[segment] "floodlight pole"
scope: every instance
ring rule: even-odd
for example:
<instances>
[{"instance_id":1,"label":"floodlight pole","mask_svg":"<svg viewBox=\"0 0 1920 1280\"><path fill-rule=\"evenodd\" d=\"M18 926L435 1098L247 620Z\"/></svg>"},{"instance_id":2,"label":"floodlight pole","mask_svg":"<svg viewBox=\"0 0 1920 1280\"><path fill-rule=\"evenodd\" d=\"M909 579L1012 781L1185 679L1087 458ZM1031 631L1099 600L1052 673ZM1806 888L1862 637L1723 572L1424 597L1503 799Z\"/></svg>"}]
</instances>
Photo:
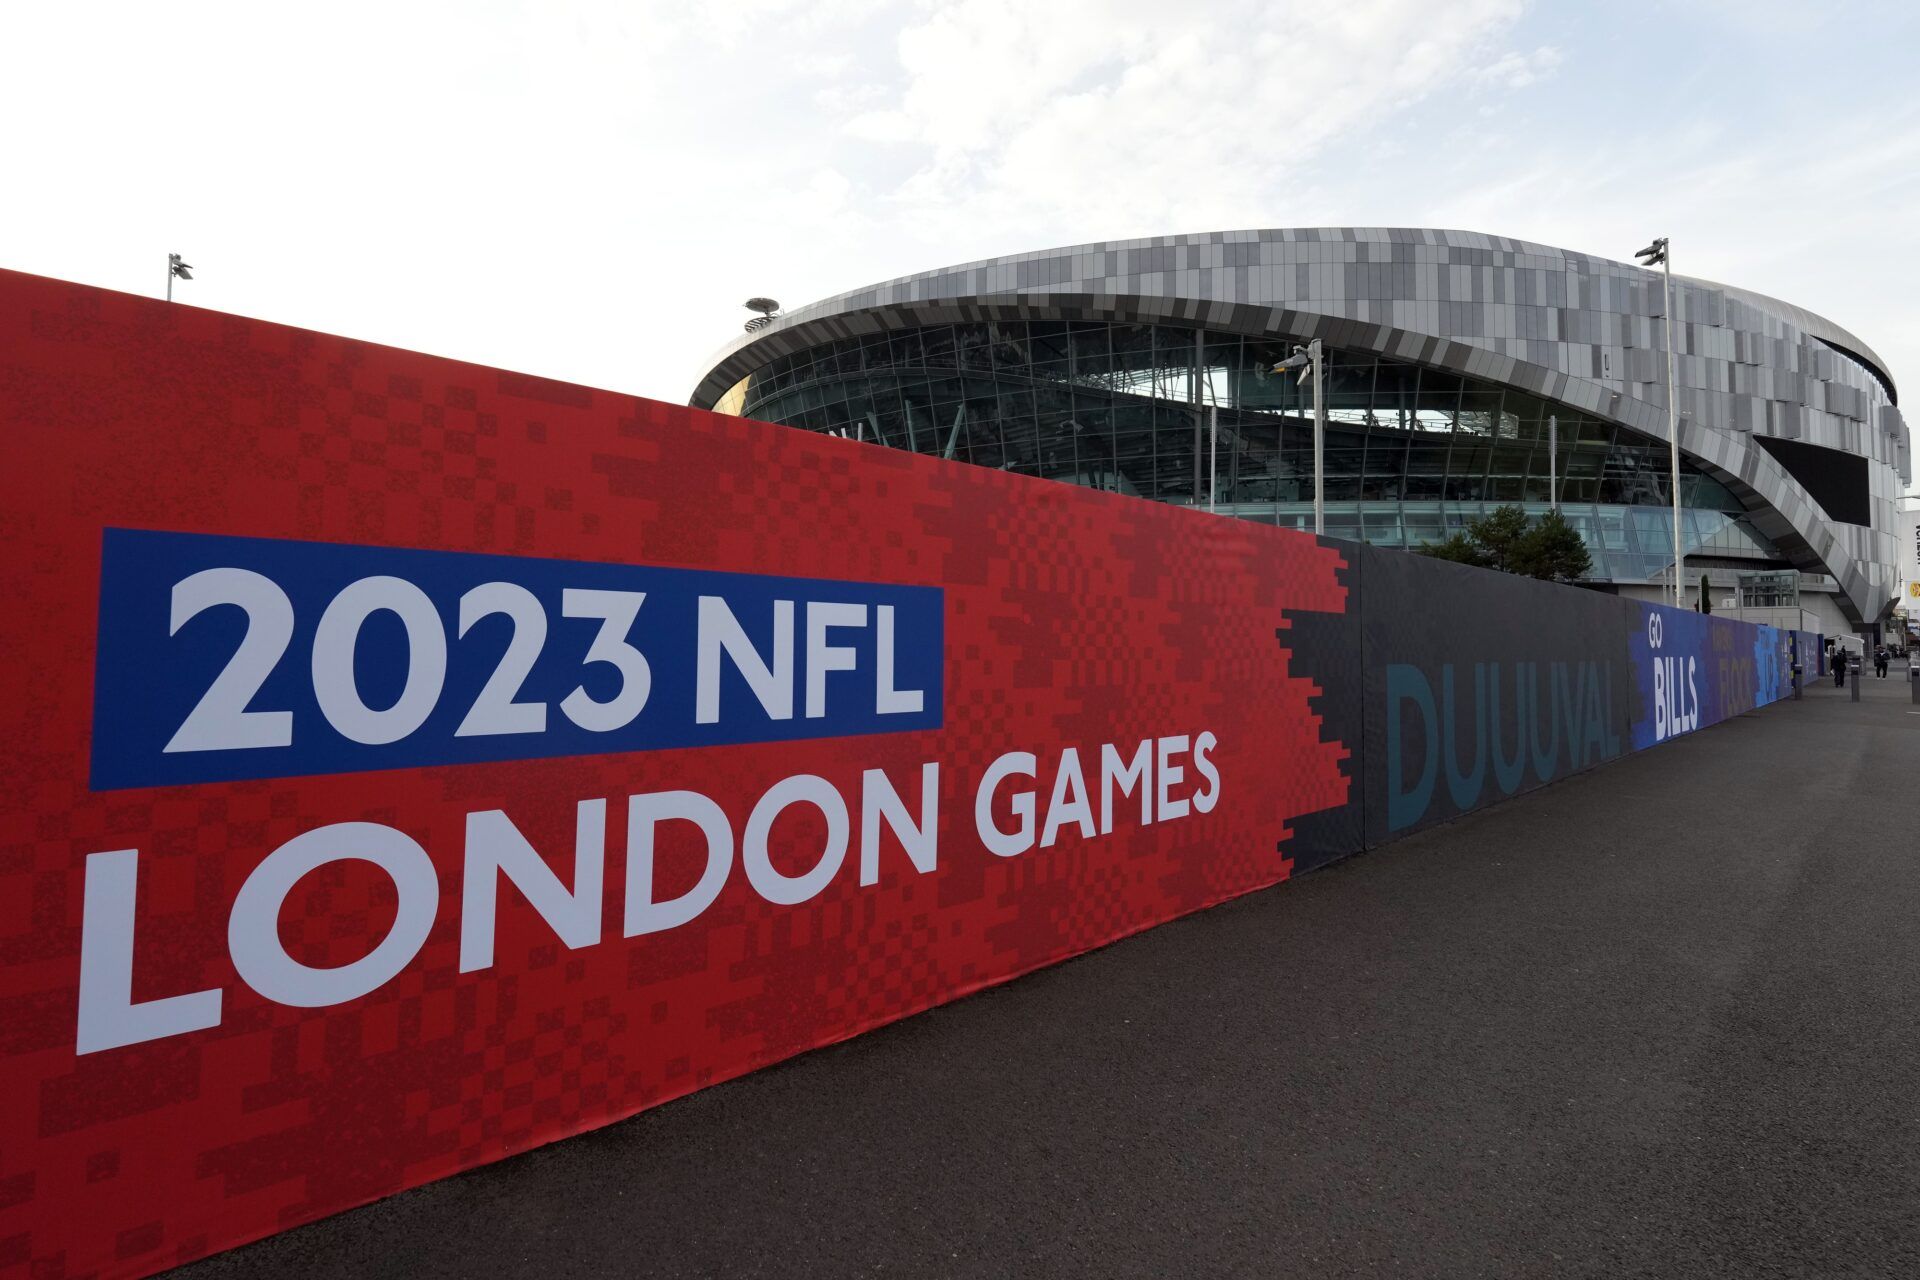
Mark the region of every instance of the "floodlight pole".
<instances>
[{"instance_id":1,"label":"floodlight pole","mask_svg":"<svg viewBox=\"0 0 1920 1280\"><path fill-rule=\"evenodd\" d=\"M1216 512L1217 484L1217 448L1218 426L1218 407L1216 403L1210 410L1209 463L1209 513Z\"/></svg>"},{"instance_id":2,"label":"floodlight pole","mask_svg":"<svg viewBox=\"0 0 1920 1280\"><path fill-rule=\"evenodd\" d=\"M1320 537L1327 535L1327 387L1326 368L1327 350L1316 337L1308 346L1308 358L1313 364L1313 536Z\"/></svg>"},{"instance_id":3,"label":"floodlight pole","mask_svg":"<svg viewBox=\"0 0 1920 1280\"><path fill-rule=\"evenodd\" d=\"M1670 476L1673 524L1675 608L1684 608L1684 562L1682 532L1679 454L1677 435L1677 402L1675 392L1675 359L1671 278L1671 246L1668 238L1663 243L1665 306L1667 394L1669 409Z\"/></svg>"},{"instance_id":4,"label":"floodlight pole","mask_svg":"<svg viewBox=\"0 0 1920 1280\"><path fill-rule=\"evenodd\" d=\"M1324 350L1321 340L1316 338L1309 343L1309 351L1315 388L1314 399L1314 515L1316 536L1324 536L1324 447L1325 417L1323 365Z\"/></svg>"},{"instance_id":5,"label":"floodlight pole","mask_svg":"<svg viewBox=\"0 0 1920 1280\"><path fill-rule=\"evenodd\" d=\"M168 260L166 291L166 300L171 303L176 260L174 256L170 254Z\"/></svg>"},{"instance_id":6,"label":"floodlight pole","mask_svg":"<svg viewBox=\"0 0 1920 1280\"><path fill-rule=\"evenodd\" d=\"M1549 494L1550 510L1557 513L1559 509L1557 478L1557 415L1550 414L1548 426L1549 459Z\"/></svg>"},{"instance_id":7,"label":"floodlight pole","mask_svg":"<svg viewBox=\"0 0 1920 1280\"><path fill-rule=\"evenodd\" d=\"M1314 482L1314 520L1316 536L1324 536L1324 455L1325 409L1323 381L1324 369L1324 349L1321 340L1315 338L1304 349L1296 345L1292 355L1273 366L1275 373L1303 369L1302 380L1311 375L1315 385L1314 399L1313 464ZM1276 512L1278 500L1276 488Z\"/></svg>"}]
</instances>

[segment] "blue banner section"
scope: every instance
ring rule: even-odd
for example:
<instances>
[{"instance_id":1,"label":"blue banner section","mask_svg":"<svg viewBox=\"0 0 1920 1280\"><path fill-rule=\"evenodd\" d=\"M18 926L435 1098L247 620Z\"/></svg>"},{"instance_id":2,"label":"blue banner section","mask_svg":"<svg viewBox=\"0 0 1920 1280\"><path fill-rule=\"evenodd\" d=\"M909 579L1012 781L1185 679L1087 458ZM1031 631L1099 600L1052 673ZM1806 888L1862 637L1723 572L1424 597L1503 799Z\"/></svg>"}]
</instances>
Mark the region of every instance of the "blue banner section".
<instances>
[{"instance_id":1,"label":"blue banner section","mask_svg":"<svg viewBox=\"0 0 1920 1280\"><path fill-rule=\"evenodd\" d=\"M1775 702L1791 692L1789 633L1768 625L1744 623L1672 607L1641 603L1639 621L1628 636L1640 707L1631 728L1632 749L1641 749Z\"/></svg>"},{"instance_id":2,"label":"blue banner section","mask_svg":"<svg viewBox=\"0 0 1920 1280\"><path fill-rule=\"evenodd\" d=\"M1824 649L1824 636L1819 633L1801 630L1789 632L1791 661L1800 665L1803 686L1811 680L1828 674Z\"/></svg>"},{"instance_id":3,"label":"blue banner section","mask_svg":"<svg viewBox=\"0 0 1920 1280\"><path fill-rule=\"evenodd\" d=\"M920 730L942 725L944 601L941 589L396 548L111 529L104 531L91 769L95 790Z\"/></svg>"}]
</instances>

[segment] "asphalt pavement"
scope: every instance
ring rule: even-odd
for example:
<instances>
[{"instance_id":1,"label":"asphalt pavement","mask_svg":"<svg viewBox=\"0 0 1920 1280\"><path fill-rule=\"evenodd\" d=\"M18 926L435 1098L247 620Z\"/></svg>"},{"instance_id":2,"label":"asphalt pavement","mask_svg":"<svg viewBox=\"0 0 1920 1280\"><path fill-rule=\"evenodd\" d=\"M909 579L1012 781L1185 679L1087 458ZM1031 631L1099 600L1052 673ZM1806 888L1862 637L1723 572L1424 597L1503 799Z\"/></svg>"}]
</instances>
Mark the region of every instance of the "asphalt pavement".
<instances>
[{"instance_id":1,"label":"asphalt pavement","mask_svg":"<svg viewBox=\"0 0 1920 1280\"><path fill-rule=\"evenodd\" d=\"M1920 714L1898 669L1855 702L1826 682L1777 705L970 998L582 1136L278 1236L187 1269L193 1280L246 1275L403 1276L1920 1276Z\"/></svg>"}]
</instances>

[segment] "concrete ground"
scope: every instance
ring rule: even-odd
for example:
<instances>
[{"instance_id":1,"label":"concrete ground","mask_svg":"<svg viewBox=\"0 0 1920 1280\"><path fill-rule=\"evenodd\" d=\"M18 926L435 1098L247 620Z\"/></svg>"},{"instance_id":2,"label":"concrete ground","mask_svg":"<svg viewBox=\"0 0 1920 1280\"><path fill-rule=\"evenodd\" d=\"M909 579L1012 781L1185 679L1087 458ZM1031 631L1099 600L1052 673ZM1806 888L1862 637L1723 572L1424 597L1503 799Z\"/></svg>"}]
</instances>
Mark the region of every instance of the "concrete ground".
<instances>
[{"instance_id":1,"label":"concrete ground","mask_svg":"<svg viewBox=\"0 0 1920 1280\"><path fill-rule=\"evenodd\" d=\"M1896 676L1865 680L1859 705L1825 683L1778 705L986 993L585 1135L199 1263L191 1276L1064 1276L1920 1276L1920 715Z\"/></svg>"}]
</instances>

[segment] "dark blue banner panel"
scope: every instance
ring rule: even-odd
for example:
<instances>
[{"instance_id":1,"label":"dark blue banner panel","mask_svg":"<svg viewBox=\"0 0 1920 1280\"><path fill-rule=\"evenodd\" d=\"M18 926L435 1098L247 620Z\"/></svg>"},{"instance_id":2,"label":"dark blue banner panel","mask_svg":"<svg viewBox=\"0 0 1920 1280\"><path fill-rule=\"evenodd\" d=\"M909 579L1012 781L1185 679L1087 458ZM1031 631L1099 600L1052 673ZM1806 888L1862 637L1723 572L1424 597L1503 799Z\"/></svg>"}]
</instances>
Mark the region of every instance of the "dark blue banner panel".
<instances>
[{"instance_id":1,"label":"dark blue banner panel","mask_svg":"<svg viewBox=\"0 0 1920 1280\"><path fill-rule=\"evenodd\" d=\"M106 789L937 729L942 723L943 593L941 589L601 563L118 529L104 530L92 750L92 786Z\"/></svg>"}]
</instances>

